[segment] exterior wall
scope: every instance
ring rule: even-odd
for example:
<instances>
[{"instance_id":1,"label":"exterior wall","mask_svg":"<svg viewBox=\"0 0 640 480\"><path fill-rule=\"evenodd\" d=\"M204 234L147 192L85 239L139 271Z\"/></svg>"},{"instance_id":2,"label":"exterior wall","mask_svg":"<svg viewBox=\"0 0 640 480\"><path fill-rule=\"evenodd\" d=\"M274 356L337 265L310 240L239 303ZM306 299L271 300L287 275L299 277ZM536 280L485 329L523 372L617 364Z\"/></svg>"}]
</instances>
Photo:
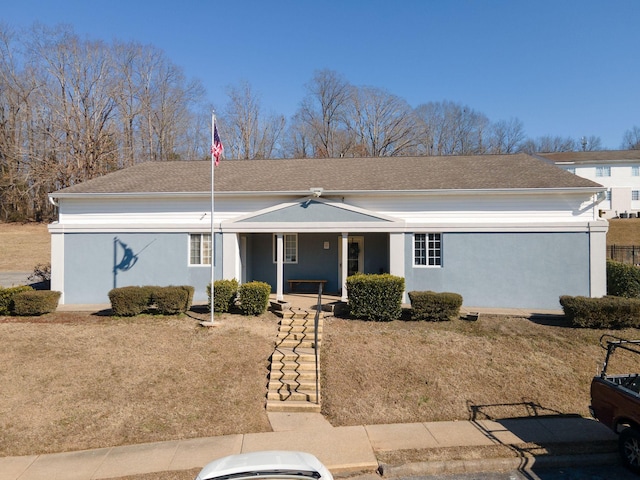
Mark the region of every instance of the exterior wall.
<instances>
[{"instance_id":1,"label":"exterior wall","mask_svg":"<svg viewBox=\"0 0 640 480\"><path fill-rule=\"evenodd\" d=\"M98 304L109 303L108 292L113 288L134 285L191 285L195 287L194 301L202 302L207 300L206 285L210 282L211 266L188 266L189 233L127 233L116 235L109 233L69 233L63 235L64 269L63 274L64 304ZM123 242L138 259L127 269L114 269L123 259L124 249L118 241ZM220 235L216 235L216 258L215 262L216 278L222 278L222 254ZM54 276L59 284L60 276Z\"/></svg>"},{"instance_id":2,"label":"exterior wall","mask_svg":"<svg viewBox=\"0 0 640 480\"><path fill-rule=\"evenodd\" d=\"M406 263L405 268L406 291L417 290L448 291L461 294L465 305L479 307L529 308L537 309L559 309L559 295L590 295L590 280L589 235L584 233L458 233L442 233L442 267L414 267L412 258L413 246L413 233L406 233L405 238Z\"/></svg>"},{"instance_id":3,"label":"exterior wall","mask_svg":"<svg viewBox=\"0 0 640 480\"><path fill-rule=\"evenodd\" d=\"M534 194L527 192L469 192L407 193L395 195L374 193L310 201L281 196L229 197L216 198L215 227L215 278L236 278L242 282L260 280L276 287L277 268L272 258L272 234L278 232L298 233L298 264L284 264L284 287L288 279L327 278L326 292L339 292L338 240L341 235L364 236L364 269L366 273L388 272L405 277L407 290L455 291L462 294L466 305L477 306L539 308L557 308L559 294L598 296L604 294L604 271L606 222L595 222L595 196L578 191L545 191ZM63 292L62 303L108 303L107 293L113 286L189 284L196 287L195 301L206 301L206 286L210 279L210 267L190 267L188 263L189 233L207 233L211 231L210 200L207 195L186 198L162 196L158 198L66 198L60 200L60 223L49 226L52 236L52 288ZM443 267L438 269L412 267L412 231L443 233ZM127 244L138 257L136 264L114 276L114 237ZM589 229L592 223L602 223L597 239Z\"/></svg>"},{"instance_id":4,"label":"exterior wall","mask_svg":"<svg viewBox=\"0 0 640 480\"><path fill-rule=\"evenodd\" d=\"M614 217L622 213L630 213L640 211L640 195L638 200L632 200L632 191L640 192L640 175L633 175L633 167L640 166L638 163L604 162L600 163L578 164L559 164L558 166L579 176L596 182L606 187L611 200L605 200L600 204L599 208L606 212L604 216L608 218ZM611 176L597 176L597 167L609 167L611 172Z\"/></svg>"},{"instance_id":5,"label":"exterior wall","mask_svg":"<svg viewBox=\"0 0 640 480\"><path fill-rule=\"evenodd\" d=\"M292 264L284 264L283 268L284 272L285 292L289 291L287 281L291 279L326 279L325 293L337 293L341 287L338 280L339 276L338 251L338 236L332 233L320 233L316 234L298 234L298 263ZM248 281L262 281L271 285L274 293L276 285L276 265L273 261L273 234L252 234L248 243L248 256L251 260L251 264L248 270ZM388 235L380 233L374 234L364 234L352 233L364 237L364 273L377 273L389 271L389 258ZM326 242L330 245L328 249L323 248Z\"/></svg>"}]
</instances>

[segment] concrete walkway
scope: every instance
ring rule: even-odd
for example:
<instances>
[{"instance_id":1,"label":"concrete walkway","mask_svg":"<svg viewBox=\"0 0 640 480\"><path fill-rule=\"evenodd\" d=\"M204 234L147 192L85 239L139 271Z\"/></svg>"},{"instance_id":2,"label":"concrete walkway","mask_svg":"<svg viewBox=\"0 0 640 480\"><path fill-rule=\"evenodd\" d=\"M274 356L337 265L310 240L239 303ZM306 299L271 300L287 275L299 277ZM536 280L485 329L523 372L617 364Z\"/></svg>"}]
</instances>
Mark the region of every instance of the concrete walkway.
<instances>
[{"instance_id":1,"label":"concrete walkway","mask_svg":"<svg viewBox=\"0 0 640 480\"><path fill-rule=\"evenodd\" d=\"M139 474L200 468L212 460L223 456L254 451L278 449L307 451L315 455L336 475L379 472L386 477L519 469L543 462L558 465L616 463L618 454L612 453L616 436L596 421L578 417L534 417L493 421L467 421L333 427L319 414L270 412L269 416L273 432L242 434L172 441L53 454L0 458L0 480L87 480L113 478ZM428 459L430 450L458 446L462 458L454 461L424 461L400 465L379 465L379 454L392 451L424 450ZM557 457L551 456L537 457L526 455L526 448L532 444L548 448L564 444L578 445L581 455ZM510 454L501 458L477 459L477 452L465 459L465 448L504 445ZM610 446L609 452L601 453L603 444Z\"/></svg>"}]
</instances>

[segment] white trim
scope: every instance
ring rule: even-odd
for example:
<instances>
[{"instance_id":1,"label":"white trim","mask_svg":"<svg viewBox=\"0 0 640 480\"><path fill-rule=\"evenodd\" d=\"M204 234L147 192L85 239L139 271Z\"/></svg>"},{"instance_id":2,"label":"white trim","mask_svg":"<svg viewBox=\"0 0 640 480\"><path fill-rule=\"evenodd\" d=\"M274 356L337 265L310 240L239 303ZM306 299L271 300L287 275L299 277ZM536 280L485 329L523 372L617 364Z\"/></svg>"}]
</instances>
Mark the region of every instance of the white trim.
<instances>
[{"instance_id":1,"label":"white trim","mask_svg":"<svg viewBox=\"0 0 640 480\"><path fill-rule=\"evenodd\" d=\"M419 190L323 190L323 197L361 196L359 195L392 196L417 195L421 196L430 195L484 195L505 194L522 195L556 193L587 193L592 194L603 190L603 187L562 187L560 188L526 188L476 189L443 189ZM133 198L199 197L205 199L210 199L210 192L138 192L116 193L71 193L55 192L48 195L53 200L68 198L82 199ZM305 198L309 197L309 190L304 191L215 191L215 197L229 197L274 196L295 196ZM312 195L310 198L319 199Z\"/></svg>"},{"instance_id":2,"label":"white trim","mask_svg":"<svg viewBox=\"0 0 640 480\"><path fill-rule=\"evenodd\" d=\"M212 233L209 224L147 224L119 223L96 223L92 224L78 223L69 223L53 224L49 225L49 232L52 233L141 233L149 232L158 233ZM219 233L219 223L213 233Z\"/></svg>"},{"instance_id":3,"label":"white trim","mask_svg":"<svg viewBox=\"0 0 640 480\"><path fill-rule=\"evenodd\" d=\"M606 260L606 228L604 229L599 225L595 225L590 229L589 236L589 256L590 264L589 273L590 297L601 297L607 295Z\"/></svg>"},{"instance_id":4,"label":"white trim","mask_svg":"<svg viewBox=\"0 0 640 480\"><path fill-rule=\"evenodd\" d=\"M440 220L436 222L417 222L413 223L401 222L396 223L382 222L329 222L325 223L317 222L289 222L281 223L261 222L237 224L228 224L224 222L216 228L214 233L271 233L278 231L285 233L341 233L345 231L345 225L351 231L364 233L375 232L412 232L418 230L429 232L573 232L586 231L593 224L602 224L604 228L608 228L606 220L590 220L581 219L578 221L546 223L546 222L517 223L511 222L493 222L489 223L471 222L444 222ZM50 234L59 233L143 233L147 232L160 233L210 233L209 227L205 225L186 224L173 226L165 224L133 225L129 223L119 223L99 224L49 224L49 230Z\"/></svg>"},{"instance_id":5,"label":"white trim","mask_svg":"<svg viewBox=\"0 0 640 480\"><path fill-rule=\"evenodd\" d=\"M284 297L283 296L283 260L284 256L283 249L283 233L276 233L277 264L276 268L277 272L276 299L278 301L282 301Z\"/></svg>"},{"instance_id":6,"label":"white trim","mask_svg":"<svg viewBox=\"0 0 640 480\"><path fill-rule=\"evenodd\" d=\"M405 235L400 233L389 233L389 273L392 275L405 278ZM407 294L406 289L403 293L403 303L407 303Z\"/></svg>"},{"instance_id":7,"label":"white trim","mask_svg":"<svg viewBox=\"0 0 640 480\"><path fill-rule=\"evenodd\" d=\"M230 228L231 225L240 222L247 223L246 220L264 215L270 213L299 205L304 204L310 201L323 204L343 210L368 216L380 219L381 221L394 222L404 222L401 219L363 208L341 202L336 200L319 198L314 196L308 196L294 201L282 203L253 212L248 213L233 219L224 221L225 228ZM253 223L269 223L267 222L250 222Z\"/></svg>"},{"instance_id":8,"label":"white trim","mask_svg":"<svg viewBox=\"0 0 640 480\"><path fill-rule=\"evenodd\" d=\"M342 233L347 226L351 231L370 232L406 231L405 223L396 224L385 222L329 222L325 223L319 222L267 222L235 224L228 226L222 223L221 230L225 232L250 233L271 233L275 231L279 231L285 233Z\"/></svg>"},{"instance_id":9,"label":"white trim","mask_svg":"<svg viewBox=\"0 0 640 480\"><path fill-rule=\"evenodd\" d=\"M187 242L188 242L187 251L187 263L188 267L212 267L214 263L214 238L210 232L189 232ZM200 250L199 255L200 263L191 263L192 244L191 240L194 235L200 235ZM205 236L210 236L210 252L211 260L210 264L204 263L205 256L204 254Z\"/></svg>"},{"instance_id":10,"label":"white trim","mask_svg":"<svg viewBox=\"0 0 640 480\"><path fill-rule=\"evenodd\" d=\"M222 250L223 254L222 259L222 278L229 280L234 279L241 281L242 276L241 273L240 248L238 234L226 233L222 235Z\"/></svg>"},{"instance_id":11,"label":"white trim","mask_svg":"<svg viewBox=\"0 0 640 480\"><path fill-rule=\"evenodd\" d=\"M443 268L443 244L444 240L442 236L442 232L433 232L417 231L412 233L412 242L411 262L412 268L425 269L438 269ZM438 241L440 245L439 250L439 257L432 257L435 259L439 259L439 264L429 264L430 257L429 250L430 235L439 235ZM424 252L425 254L425 264L416 264L416 235L425 235L425 241Z\"/></svg>"},{"instance_id":12,"label":"white trim","mask_svg":"<svg viewBox=\"0 0 640 480\"><path fill-rule=\"evenodd\" d=\"M340 273L341 295L341 300L345 302L348 300L348 296L346 286L346 279L348 275L348 263L343 261L342 260L342 253L348 249L348 232L342 232L341 235L339 247L339 257Z\"/></svg>"},{"instance_id":13,"label":"white trim","mask_svg":"<svg viewBox=\"0 0 640 480\"><path fill-rule=\"evenodd\" d=\"M50 289L53 291L58 291L62 293L59 301L60 305L65 303L65 284L64 280L65 276L65 261L64 248L65 238L63 234L58 232L51 232L51 270Z\"/></svg>"}]
</instances>

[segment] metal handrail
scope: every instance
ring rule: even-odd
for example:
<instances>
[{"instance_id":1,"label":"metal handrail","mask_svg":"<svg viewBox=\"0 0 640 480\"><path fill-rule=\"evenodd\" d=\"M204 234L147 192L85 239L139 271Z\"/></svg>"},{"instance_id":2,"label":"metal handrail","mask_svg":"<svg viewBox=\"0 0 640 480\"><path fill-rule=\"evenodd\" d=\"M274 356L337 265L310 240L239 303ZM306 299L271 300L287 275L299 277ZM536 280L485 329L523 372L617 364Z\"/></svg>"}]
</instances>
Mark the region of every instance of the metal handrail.
<instances>
[{"instance_id":1,"label":"metal handrail","mask_svg":"<svg viewBox=\"0 0 640 480\"><path fill-rule=\"evenodd\" d=\"M318 339L318 333L319 319L320 313L322 306L322 281L319 285L318 298L314 322L314 342L315 364L316 390L316 404L320 404L319 391L319 362Z\"/></svg>"}]
</instances>

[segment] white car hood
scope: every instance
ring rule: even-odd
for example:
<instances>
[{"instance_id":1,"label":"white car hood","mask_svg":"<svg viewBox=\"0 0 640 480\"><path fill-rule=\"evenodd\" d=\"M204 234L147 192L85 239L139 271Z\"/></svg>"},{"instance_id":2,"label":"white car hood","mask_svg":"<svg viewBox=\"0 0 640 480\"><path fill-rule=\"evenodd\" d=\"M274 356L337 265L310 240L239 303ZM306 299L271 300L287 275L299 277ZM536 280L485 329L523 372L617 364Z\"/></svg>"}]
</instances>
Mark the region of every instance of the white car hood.
<instances>
[{"instance_id":1,"label":"white car hood","mask_svg":"<svg viewBox=\"0 0 640 480\"><path fill-rule=\"evenodd\" d=\"M229 479L248 477L256 478L281 476L296 476L310 478L315 478L319 480L333 480L332 476L326 467L314 456L306 452L286 451L261 451L224 457L211 462L205 466L195 480L209 480L222 478Z\"/></svg>"}]
</instances>

